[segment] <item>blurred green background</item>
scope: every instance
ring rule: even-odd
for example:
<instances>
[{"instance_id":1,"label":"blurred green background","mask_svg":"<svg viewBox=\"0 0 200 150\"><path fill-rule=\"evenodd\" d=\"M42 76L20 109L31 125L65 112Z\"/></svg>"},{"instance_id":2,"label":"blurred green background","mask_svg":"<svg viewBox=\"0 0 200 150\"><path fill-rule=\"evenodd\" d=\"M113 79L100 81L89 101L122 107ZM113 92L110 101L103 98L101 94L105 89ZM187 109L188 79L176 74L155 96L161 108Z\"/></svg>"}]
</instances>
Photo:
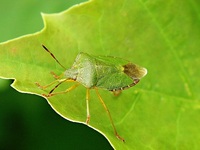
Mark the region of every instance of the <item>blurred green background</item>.
<instances>
[{"instance_id":1,"label":"blurred green background","mask_svg":"<svg viewBox=\"0 0 200 150\"><path fill-rule=\"evenodd\" d=\"M20 93L9 86L14 81L0 79L0 150L8 150L13 149L17 150L32 149L81 149L112 149L107 140L103 136L92 129L84 125L70 122L64 119L54 112L48 104L45 99L34 95ZM0 42L4 42L11 39L24 35L34 33L41 30L43 27L43 22L40 14L41 12L48 13L55 13L60 12L70 7L84 1L82 0L62 0L58 1L52 0L17 0L13 1L9 0L0 0Z\"/></svg>"}]
</instances>

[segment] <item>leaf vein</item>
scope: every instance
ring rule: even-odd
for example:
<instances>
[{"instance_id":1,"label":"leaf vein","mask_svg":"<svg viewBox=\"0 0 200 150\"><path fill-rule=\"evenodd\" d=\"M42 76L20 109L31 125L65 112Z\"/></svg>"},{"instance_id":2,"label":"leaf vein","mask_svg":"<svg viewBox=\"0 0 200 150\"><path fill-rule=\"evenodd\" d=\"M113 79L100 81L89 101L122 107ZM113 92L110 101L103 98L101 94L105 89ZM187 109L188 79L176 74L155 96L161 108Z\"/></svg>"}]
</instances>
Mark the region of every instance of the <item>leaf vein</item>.
<instances>
[{"instance_id":1,"label":"leaf vein","mask_svg":"<svg viewBox=\"0 0 200 150\"><path fill-rule=\"evenodd\" d=\"M175 59L179 65L180 67L180 69L182 73L188 84L188 88L191 93L192 98L194 94L192 91L194 91L190 89L193 89L190 87L192 87L189 83L189 79L185 70L188 70L184 68L182 64L181 60L178 55L176 51L172 45L172 43L163 30L159 22L153 15L148 7L140 0L139 1L147 12L152 19L152 20L155 24L166 43L169 48L169 49L173 55L174 55Z\"/></svg>"}]
</instances>

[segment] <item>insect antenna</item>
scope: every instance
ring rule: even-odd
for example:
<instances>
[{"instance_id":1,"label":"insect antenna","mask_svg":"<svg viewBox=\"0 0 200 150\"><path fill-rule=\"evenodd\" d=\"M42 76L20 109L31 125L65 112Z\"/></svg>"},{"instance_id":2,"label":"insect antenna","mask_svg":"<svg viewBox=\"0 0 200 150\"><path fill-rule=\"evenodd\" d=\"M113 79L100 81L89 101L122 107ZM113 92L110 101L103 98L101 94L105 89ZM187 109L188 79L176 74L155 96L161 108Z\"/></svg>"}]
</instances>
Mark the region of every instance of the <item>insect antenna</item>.
<instances>
[{"instance_id":1,"label":"insect antenna","mask_svg":"<svg viewBox=\"0 0 200 150\"><path fill-rule=\"evenodd\" d=\"M60 66L66 70L66 69L57 59L53 54L54 53L49 52L51 51L43 45L42 46L54 59Z\"/></svg>"}]
</instances>

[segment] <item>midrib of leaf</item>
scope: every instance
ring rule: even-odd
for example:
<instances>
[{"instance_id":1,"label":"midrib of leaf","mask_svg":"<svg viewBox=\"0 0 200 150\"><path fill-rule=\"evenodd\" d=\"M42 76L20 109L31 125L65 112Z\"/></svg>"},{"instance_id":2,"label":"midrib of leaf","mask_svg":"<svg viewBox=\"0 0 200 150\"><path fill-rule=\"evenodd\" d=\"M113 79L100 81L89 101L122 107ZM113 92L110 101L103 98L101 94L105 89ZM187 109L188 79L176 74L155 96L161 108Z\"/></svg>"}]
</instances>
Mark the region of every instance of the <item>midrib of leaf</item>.
<instances>
[{"instance_id":1,"label":"midrib of leaf","mask_svg":"<svg viewBox=\"0 0 200 150\"><path fill-rule=\"evenodd\" d=\"M151 12L151 10L140 0L139 1L147 12L152 19L152 20L160 32L160 34L161 34L163 38L166 43L166 44L169 48L169 49L173 55L174 55L175 59L180 67L180 69L183 75L184 79L186 79L186 83L188 84L188 88L191 94L191 97L194 97L194 93L191 91L194 91L190 89L192 89L191 83L190 85L189 78L188 79L187 74L185 70L186 70L188 69L184 69L183 65L181 64L183 64L181 60L175 50L170 39L167 36L163 30L161 26L157 20L153 15Z\"/></svg>"}]
</instances>

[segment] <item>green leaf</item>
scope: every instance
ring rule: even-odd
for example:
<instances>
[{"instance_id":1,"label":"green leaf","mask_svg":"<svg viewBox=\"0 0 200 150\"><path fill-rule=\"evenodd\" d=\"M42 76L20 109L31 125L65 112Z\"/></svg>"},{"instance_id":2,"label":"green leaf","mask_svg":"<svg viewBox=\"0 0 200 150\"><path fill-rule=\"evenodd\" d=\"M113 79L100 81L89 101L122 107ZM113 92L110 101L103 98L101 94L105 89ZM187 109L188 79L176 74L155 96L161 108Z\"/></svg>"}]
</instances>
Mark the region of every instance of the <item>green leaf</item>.
<instances>
[{"instance_id":1,"label":"green leaf","mask_svg":"<svg viewBox=\"0 0 200 150\"><path fill-rule=\"evenodd\" d=\"M0 44L0 76L3 78L11 78L15 80L13 87L19 91L39 95L49 92L52 88L43 91L36 86L35 82L45 85L55 80L50 73L52 71L58 74L65 72L41 46L43 44L48 47L61 63L68 68L72 65L77 54L81 51L91 54L98 55L109 55L116 56L127 59L148 69L148 74L138 85L122 92L121 96L115 97L108 91L98 90L110 111L118 132L126 141L125 144L115 137L109 119L94 90L91 90L90 103L90 113L91 115L90 126L105 135L115 149L199 149L199 145L200 137L198 133L200 129L200 122L199 118L200 112L200 107L199 79L200 73L198 69L200 55L199 51L200 35L200 19L199 6L197 1L183 1L179 2L173 1L168 2L163 0L155 2L145 1L120 0L116 1L94 0L74 7L64 12L50 15L42 14L45 25L43 30L37 33L28 35ZM86 90L83 86L63 95L59 95L49 98L48 101L55 111L65 118L72 121L85 123L86 117L86 104L85 100ZM63 91L72 84L63 84L57 91Z\"/></svg>"}]
</instances>

